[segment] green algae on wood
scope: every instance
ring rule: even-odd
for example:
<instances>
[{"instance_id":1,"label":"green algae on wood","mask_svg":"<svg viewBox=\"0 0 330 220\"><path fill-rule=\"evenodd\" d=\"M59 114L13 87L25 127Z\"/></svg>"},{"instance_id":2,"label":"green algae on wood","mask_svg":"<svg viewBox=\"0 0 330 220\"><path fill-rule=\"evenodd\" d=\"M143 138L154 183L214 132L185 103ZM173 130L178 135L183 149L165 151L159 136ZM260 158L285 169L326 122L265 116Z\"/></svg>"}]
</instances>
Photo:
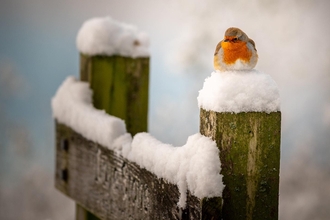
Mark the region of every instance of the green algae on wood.
<instances>
[{"instance_id":1,"label":"green algae on wood","mask_svg":"<svg viewBox=\"0 0 330 220\"><path fill-rule=\"evenodd\" d=\"M149 76L149 58L133 58L118 56L104 56L100 55L96 56L89 56L81 54L80 57L80 66L81 68L80 73L82 81L89 81L91 89L93 90L93 101L94 107L105 110L109 114L125 120L127 130L133 135L139 132L147 131L148 117L148 98Z\"/></svg>"},{"instance_id":2,"label":"green algae on wood","mask_svg":"<svg viewBox=\"0 0 330 220\"><path fill-rule=\"evenodd\" d=\"M233 114L234 113L220 113L201 109L200 114L200 132L204 135L210 137L215 140L220 151L221 171L225 187L223 193L223 204L222 215L223 219L228 220L252 219L257 220L278 219L279 174L280 162L281 112L266 113L260 112L253 112Z\"/></svg>"}]
</instances>

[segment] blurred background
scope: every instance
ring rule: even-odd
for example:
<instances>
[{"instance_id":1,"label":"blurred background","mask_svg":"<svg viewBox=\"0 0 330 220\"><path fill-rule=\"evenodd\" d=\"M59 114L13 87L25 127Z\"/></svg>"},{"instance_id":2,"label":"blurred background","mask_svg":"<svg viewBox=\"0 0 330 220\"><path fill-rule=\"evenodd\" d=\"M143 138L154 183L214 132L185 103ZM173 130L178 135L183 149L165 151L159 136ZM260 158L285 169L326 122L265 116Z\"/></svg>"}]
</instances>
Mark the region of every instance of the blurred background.
<instances>
[{"instance_id":1,"label":"blurred background","mask_svg":"<svg viewBox=\"0 0 330 220\"><path fill-rule=\"evenodd\" d=\"M150 35L151 43L151 58L149 128L150 133L163 142L181 146L185 143L188 136L199 131L199 110L196 99L206 77L210 75L213 69L213 54L216 44L221 40L226 29L232 26L240 27L255 41L259 56L259 61L256 68L270 75L278 84L281 96L282 124L282 150L280 194L280 220L330 219L330 26L330 0L288 0L278 1L266 0L236 1L214 0L158 0L68 0L47 1L39 0L1 0L0 6L0 219L41 219L64 220L74 219L74 203L54 189L54 123L50 106L50 101L62 81L69 75L78 76L79 58L75 43L76 34L84 21L92 17L108 15L119 21L133 24Z\"/></svg>"}]
</instances>

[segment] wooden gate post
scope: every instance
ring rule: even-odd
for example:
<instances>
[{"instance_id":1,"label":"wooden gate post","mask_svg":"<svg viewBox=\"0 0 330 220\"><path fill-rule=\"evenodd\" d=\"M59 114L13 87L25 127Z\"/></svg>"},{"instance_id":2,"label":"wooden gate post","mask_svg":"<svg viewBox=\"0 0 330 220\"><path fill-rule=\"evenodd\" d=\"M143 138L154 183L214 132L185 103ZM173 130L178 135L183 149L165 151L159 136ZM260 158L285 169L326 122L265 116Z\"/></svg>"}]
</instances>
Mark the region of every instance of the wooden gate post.
<instances>
[{"instance_id":1,"label":"wooden gate post","mask_svg":"<svg viewBox=\"0 0 330 220\"><path fill-rule=\"evenodd\" d=\"M82 81L90 82L90 86L93 91L93 103L95 108L99 109L103 109L109 114L125 120L127 131L133 135L139 132L147 132L148 116L148 99L149 77L149 58L133 58L114 55L115 56L105 56L103 55L91 56L80 54L80 77Z\"/></svg>"},{"instance_id":2,"label":"wooden gate post","mask_svg":"<svg viewBox=\"0 0 330 220\"><path fill-rule=\"evenodd\" d=\"M132 134L132 136L139 132L146 132L148 125L148 99L149 77L149 58L134 58L118 56L117 55L111 56L100 55L92 56L80 54L80 77L81 81L89 82L90 86L93 91L93 104L95 108L104 110L109 114L125 120L127 131ZM78 204L76 206L76 220L96 220L98 218Z\"/></svg>"},{"instance_id":3,"label":"wooden gate post","mask_svg":"<svg viewBox=\"0 0 330 220\"><path fill-rule=\"evenodd\" d=\"M264 112L230 113L222 113L200 109L200 133L215 140L220 151L220 156L223 179L225 187L223 193L223 202L222 216L224 220L242 220L240 219L259 220L278 219L279 183L280 155L281 112L273 112L269 114Z\"/></svg>"}]
</instances>

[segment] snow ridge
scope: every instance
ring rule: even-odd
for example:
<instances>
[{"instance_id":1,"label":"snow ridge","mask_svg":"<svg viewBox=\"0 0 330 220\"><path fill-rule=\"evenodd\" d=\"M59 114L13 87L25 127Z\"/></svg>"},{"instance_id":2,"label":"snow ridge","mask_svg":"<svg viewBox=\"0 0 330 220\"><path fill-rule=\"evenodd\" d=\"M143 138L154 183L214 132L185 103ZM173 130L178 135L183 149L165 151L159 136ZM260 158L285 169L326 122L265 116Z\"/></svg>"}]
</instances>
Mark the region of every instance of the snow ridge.
<instances>
[{"instance_id":1,"label":"snow ridge","mask_svg":"<svg viewBox=\"0 0 330 220\"><path fill-rule=\"evenodd\" d=\"M147 133L138 133L132 138L131 134L127 133L124 121L116 117L107 114L103 111L95 109L92 104L92 92L87 83L76 80L74 77L67 77L58 90L52 100L53 117L60 122L70 127L88 139L105 146L153 173L159 178L163 178L169 182L178 186L180 194L178 206L184 208L186 205L186 193L188 189L191 193L199 198L221 196L223 187L220 172L220 166L219 151L214 141L198 133L188 137L187 143L180 147L175 147L161 142Z\"/></svg>"},{"instance_id":2,"label":"snow ridge","mask_svg":"<svg viewBox=\"0 0 330 220\"><path fill-rule=\"evenodd\" d=\"M223 187L222 182L222 178L220 174L220 168L219 151L216 145L216 143L209 138L197 133L188 137L187 143L180 147L174 147L168 144L165 144L159 141L147 133L139 133L134 137L131 150L128 156L129 159L152 172L159 178L163 178L178 186L180 195L178 206L184 208L186 204L186 194L187 188L194 195L199 198L221 196Z\"/></svg>"},{"instance_id":3,"label":"snow ridge","mask_svg":"<svg viewBox=\"0 0 330 220\"><path fill-rule=\"evenodd\" d=\"M92 91L87 83L76 80L74 77L70 76L65 80L57 91L51 102L53 114L53 116L57 121L70 127L88 139L107 147L112 146L112 144L116 138L126 133L126 126L124 121L116 117L106 114L104 110L95 109L92 104Z\"/></svg>"}]
</instances>

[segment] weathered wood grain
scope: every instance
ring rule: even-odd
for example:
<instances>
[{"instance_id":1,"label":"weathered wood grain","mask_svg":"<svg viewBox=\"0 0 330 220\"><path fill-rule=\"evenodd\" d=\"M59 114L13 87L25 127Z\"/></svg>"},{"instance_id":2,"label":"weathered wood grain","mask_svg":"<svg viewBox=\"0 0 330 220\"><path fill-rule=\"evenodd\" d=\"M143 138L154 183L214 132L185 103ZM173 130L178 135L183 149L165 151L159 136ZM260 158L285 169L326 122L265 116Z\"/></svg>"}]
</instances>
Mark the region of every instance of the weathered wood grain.
<instances>
[{"instance_id":1,"label":"weathered wood grain","mask_svg":"<svg viewBox=\"0 0 330 220\"><path fill-rule=\"evenodd\" d=\"M202 201L189 193L188 194L186 210L180 210L177 205L179 197L179 192L177 186L169 183L162 179L158 179L155 175L119 155L114 152L86 139L65 125L56 123L56 188L71 198L77 203L101 219L114 219L118 220L137 219L202 219ZM81 215L87 215L83 211Z\"/></svg>"},{"instance_id":2,"label":"weathered wood grain","mask_svg":"<svg viewBox=\"0 0 330 220\"><path fill-rule=\"evenodd\" d=\"M224 202L222 211L223 219L228 220L238 220L242 219L247 220L259 220L278 219L279 174L280 164L280 146L281 124L281 112L276 112L268 113L253 112L233 114L231 113L219 113L202 109L200 111L200 133L215 140L220 151L221 166L225 188L223 192L223 198Z\"/></svg>"}]
</instances>

